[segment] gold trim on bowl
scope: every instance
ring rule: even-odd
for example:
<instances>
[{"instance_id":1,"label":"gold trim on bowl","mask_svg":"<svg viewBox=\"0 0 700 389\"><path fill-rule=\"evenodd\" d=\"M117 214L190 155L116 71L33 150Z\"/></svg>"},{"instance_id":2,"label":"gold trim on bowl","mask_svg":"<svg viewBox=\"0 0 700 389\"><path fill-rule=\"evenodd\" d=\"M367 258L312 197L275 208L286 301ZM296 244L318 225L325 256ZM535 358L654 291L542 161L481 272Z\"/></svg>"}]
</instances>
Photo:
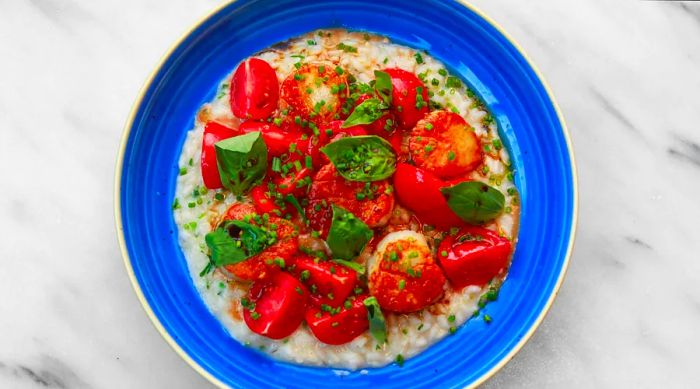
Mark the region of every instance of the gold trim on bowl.
<instances>
[{"instance_id":1,"label":"gold trim on bowl","mask_svg":"<svg viewBox=\"0 0 700 389\"><path fill-rule=\"evenodd\" d=\"M124 128L117 157L114 184L115 220L118 239L125 267L133 288L142 306L155 328L178 355L197 372L217 387L226 388L225 384L207 371L191 358L174 340L160 322L151 308L146 301L142 290L136 279L124 238L120 198L122 169L126 145L137 112L147 91L156 75L167 59L182 42L186 38L206 20L218 12L236 1L232 0L216 7L206 15L202 17L177 40L171 46L161 58L153 71L149 75L132 107ZM578 183L577 168L574 156L570 135L560 109L554 98L548 83L523 49L501 26L480 10L463 0L456 0L462 5L478 15L490 24L509 41L526 61L543 85L546 92L555 109L558 119L561 124L569 153L572 168L573 188L573 201L574 207L572 216L571 233L564 264L559 275L553 292L534 323L511 351L487 372L471 384L468 388L474 388L480 385L490 378L517 354L539 326L550 309L557 295L565 277L569 264L574 244L578 221Z\"/></svg>"}]
</instances>

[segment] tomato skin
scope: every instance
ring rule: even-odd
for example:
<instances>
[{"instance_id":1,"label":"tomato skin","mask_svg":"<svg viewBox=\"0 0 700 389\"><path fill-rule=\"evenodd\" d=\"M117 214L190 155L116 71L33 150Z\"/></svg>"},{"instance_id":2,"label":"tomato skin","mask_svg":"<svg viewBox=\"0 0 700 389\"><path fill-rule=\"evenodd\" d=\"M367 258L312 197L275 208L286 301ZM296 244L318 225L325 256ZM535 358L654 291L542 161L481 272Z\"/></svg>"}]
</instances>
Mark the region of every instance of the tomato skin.
<instances>
[{"instance_id":1,"label":"tomato skin","mask_svg":"<svg viewBox=\"0 0 700 389\"><path fill-rule=\"evenodd\" d=\"M390 76L393 88L392 95L392 110L398 121L399 127L404 130L410 130L421 119L429 112L429 101L428 90L420 79L414 73L398 68L391 68L383 70ZM425 105L419 109L416 108L416 104L417 88L422 88L421 93Z\"/></svg>"},{"instance_id":2,"label":"tomato skin","mask_svg":"<svg viewBox=\"0 0 700 389\"><path fill-rule=\"evenodd\" d=\"M464 225L464 223L449 207L439 188L446 186L443 181L426 171L406 163L398 163L394 177L394 185L397 198L399 202L409 209L414 212L421 222L433 225L440 228L447 228Z\"/></svg>"},{"instance_id":3,"label":"tomato skin","mask_svg":"<svg viewBox=\"0 0 700 389\"><path fill-rule=\"evenodd\" d=\"M244 319L248 327L255 333L273 339L282 339L292 334L303 321L308 298L308 291L298 280L286 273L277 273L269 279L256 281L252 286L249 292L248 299L256 305L253 310L244 307Z\"/></svg>"},{"instance_id":4,"label":"tomato skin","mask_svg":"<svg viewBox=\"0 0 700 389\"><path fill-rule=\"evenodd\" d=\"M478 226L465 226L454 236L447 236L441 243L438 250L438 260L448 279L455 289L460 289L470 285L476 285L481 286L486 284L501 273L508 265L508 261L511 253L512 245L508 239L501 237L493 231ZM460 238L468 236L481 237L480 240L467 240L459 243ZM447 252L447 256L442 256L443 252Z\"/></svg>"},{"instance_id":5,"label":"tomato skin","mask_svg":"<svg viewBox=\"0 0 700 389\"><path fill-rule=\"evenodd\" d=\"M289 144L295 142L298 138L300 133L293 131L286 131L271 124L266 122L246 121L239 126L239 132L246 133L260 131L264 141L268 149L268 157L278 157L289 151Z\"/></svg>"},{"instance_id":6,"label":"tomato skin","mask_svg":"<svg viewBox=\"0 0 700 389\"><path fill-rule=\"evenodd\" d=\"M209 189L218 189L223 187L217 165L215 143L225 139L233 137L239 134L236 130L230 128L216 122L208 122L205 126L202 144L201 161L201 171L205 186Z\"/></svg>"},{"instance_id":7,"label":"tomato skin","mask_svg":"<svg viewBox=\"0 0 700 389\"><path fill-rule=\"evenodd\" d=\"M277 187L278 192L283 195L293 194L294 196L304 195L308 189L308 185L297 186L297 184L307 177L311 175L311 169L307 168L302 168L301 170L295 171L291 174L286 177L280 176L274 178L273 180Z\"/></svg>"},{"instance_id":8,"label":"tomato skin","mask_svg":"<svg viewBox=\"0 0 700 389\"><path fill-rule=\"evenodd\" d=\"M240 280L252 281L267 278L281 271L280 267L272 261L278 256L288 262L298 250L298 229L291 221L275 216L269 216L269 223L273 223L277 225L277 231L278 238L277 242L264 250L242 262L236 264L224 266L226 270ZM223 220L242 220L245 216L259 214L253 204L247 203L234 203L225 213Z\"/></svg>"},{"instance_id":9,"label":"tomato skin","mask_svg":"<svg viewBox=\"0 0 700 389\"><path fill-rule=\"evenodd\" d=\"M367 310L363 303L368 295L362 295L356 297L351 303L350 309L343 307L339 313L332 315L328 312L325 312L316 307L310 307L305 314L305 319L311 331L318 340L324 343L332 345L339 345L347 343L351 341L369 329L369 323Z\"/></svg>"},{"instance_id":10,"label":"tomato skin","mask_svg":"<svg viewBox=\"0 0 700 389\"><path fill-rule=\"evenodd\" d=\"M294 274L300 279L302 272L306 271L309 278L301 281L313 291L310 295L311 300L317 305L326 304L332 307L340 306L351 294L357 284L357 273L353 270L332 262L319 260L317 264L314 258L305 255L296 257L293 262L296 265L294 269ZM315 284L315 288L311 287Z\"/></svg>"},{"instance_id":11,"label":"tomato skin","mask_svg":"<svg viewBox=\"0 0 700 389\"><path fill-rule=\"evenodd\" d=\"M274 70L266 61L256 58L248 58L238 66L231 80L230 86L230 105L233 113L237 118L246 119L261 120L270 116L277 108L279 96L279 82L276 74Z\"/></svg>"},{"instance_id":12,"label":"tomato skin","mask_svg":"<svg viewBox=\"0 0 700 389\"><path fill-rule=\"evenodd\" d=\"M267 183L263 183L251 188L250 194L258 214L266 214L264 213L272 214L276 211L282 212L282 209L274 203L274 200L269 196L268 192Z\"/></svg>"}]
</instances>

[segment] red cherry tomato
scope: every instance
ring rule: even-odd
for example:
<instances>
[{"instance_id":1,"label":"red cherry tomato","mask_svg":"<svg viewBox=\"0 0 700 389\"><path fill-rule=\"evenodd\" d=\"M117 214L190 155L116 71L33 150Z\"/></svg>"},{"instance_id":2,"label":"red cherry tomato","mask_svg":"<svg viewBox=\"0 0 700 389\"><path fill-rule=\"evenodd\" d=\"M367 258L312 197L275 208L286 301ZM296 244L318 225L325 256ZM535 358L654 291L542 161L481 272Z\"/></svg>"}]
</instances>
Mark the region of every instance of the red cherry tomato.
<instances>
[{"instance_id":1,"label":"red cherry tomato","mask_svg":"<svg viewBox=\"0 0 700 389\"><path fill-rule=\"evenodd\" d=\"M483 285L487 283L507 268L512 246L509 240L500 236L493 231L484 228L473 226L463 227L455 236L447 236L441 243L438 250L438 260L447 277L454 288L459 289L469 285Z\"/></svg>"},{"instance_id":2,"label":"red cherry tomato","mask_svg":"<svg viewBox=\"0 0 700 389\"><path fill-rule=\"evenodd\" d=\"M256 281L249 290L248 303L244 305L244 319L248 327L254 332L272 339L280 339L291 335L299 326L303 320L308 297L307 289L296 279L287 273L277 273L267 280Z\"/></svg>"},{"instance_id":3,"label":"red cherry tomato","mask_svg":"<svg viewBox=\"0 0 700 389\"><path fill-rule=\"evenodd\" d=\"M440 191L446 184L438 178L424 170L405 163L398 163L394 177L394 185L397 198L399 202L412 211L413 211L422 223L430 224L442 228L446 228L463 225L464 223L449 207L444 197Z\"/></svg>"},{"instance_id":4,"label":"red cherry tomato","mask_svg":"<svg viewBox=\"0 0 700 389\"><path fill-rule=\"evenodd\" d=\"M256 186L251 189L250 194L256 209L257 213L262 214L269 213L267 214L272 214L276 211L282 212L281 208L275 204L273 198L269 196L268 188L266 182Z\"/></svg>"},{"instance_id":5,"label":"red cherry tomato","mask_svg":"<svg viewBox=\"0 0 700 389\"><path fill-rule=\"evenodd\" d=\"M295 264L294 273L311 291L311 299L316 305L326 304L332 307L340 306L350 295L357 284L357 274L355 271L333 262L329 261L317 261L309 256L297 256L293 263Z\"/></svg>"},{"instance_id":6,"label":"red cherry tomato","mask_svg":"<svg viewBox=\"0 0 700 389\"><path fill-rule=\"evenodd\" d=\"M268 223L277 225L277 242L264 250L260 253L253 256L242 262L231 265L226 265L225 269L235 277L242 280L256 280L266 278L281 271L280 267L273 261L277 258L281 258L289 262L298 249L298 229L292 222L283 218L274 216L269 216ZM243 220L245 216L258 214L254 206L249 203L234 203L225 213L223 220Z\"/></svg>"},{"instance_id":7,"label":"red cherry tomato","mask_svg":"<svg viewBox=\"0 0 700 389\"><path fill-rule=\"evenodd\" d=\"M273 182L277 185L277 189L279 193L286 196L287 194L301 195L305 194L308 187L306 179L311 173L311 169L305 167L300 170L294 170L286 177L282 176L274 177Z\"/></svg>"},{"instance_id":8,"label":"red cherry tomato","mask_svg":"<svg viewBox=\"0 0 700 389\"><path fill-rule=\"evenodd\" d=\"M429 103L428 90L418 77L411 72L397 68L392 68L383 70L391 77L393 90L392 95L392 109L398 121L399 126L404 130L408 130L412 129L414 125L428 113L429 109ZM419 93L422 98L417 100Z\"/></svg>"},{"instance_id":9,"label":"red cherry tomato","mask_svg":"<svg viewBox=\"0 0 700 389\"><path fill-rule=\"evenodd\" d=\"M217 189L222 187L222 183L220 177L217 165L215 147L215 143L225 139L230 138L239 134L237 131L216 122L208 122L205 127L203 137L201 157L201 170L205 186L209 189Z\"/></svg>"},{"instance_id":10,"label":"red cherry tomato","mask_svg":"<svg viewBox=\"0 0 700 389\"><path fill-rule=\"evenodd\" d=\"M237 117L244 119L262 120L268 117L277 109L279 94L279 82L276 74L274 70L266 61L255 58L249 58L239 65L232 78L230 86L230 103L233 114Z\"/></svg>"},{"instance_id":11,"label":"red cherry tomato","mask_svg":"<svg viewBox=\"0 0 700 389\"><path fill-rule=\"evenodd\" d=\"M288 152L289 150L289 145L297 140L300 134L298 132L290 131L286 131L271 124L266 122L246 121L239 126L239 131L246 133L260 131L264 141L268 149L268 157L278 157Z\"/></svg>"},{"instance_id":12,"label":"red cherry tomato","mask_svg":"<svg viewBox=\"0 0 700 389\"><path fill-rule=\"evenodd\" d=\"M367 310L363 303L366 295L355 297L350 303L349 307L342 306L340 312L331 314L316 307L310 307L306 312L305 319L311 331L317 339L324 343L334 345L339 345L350 342L369 328L369 323Z\"/></svg>"}]
</instances>

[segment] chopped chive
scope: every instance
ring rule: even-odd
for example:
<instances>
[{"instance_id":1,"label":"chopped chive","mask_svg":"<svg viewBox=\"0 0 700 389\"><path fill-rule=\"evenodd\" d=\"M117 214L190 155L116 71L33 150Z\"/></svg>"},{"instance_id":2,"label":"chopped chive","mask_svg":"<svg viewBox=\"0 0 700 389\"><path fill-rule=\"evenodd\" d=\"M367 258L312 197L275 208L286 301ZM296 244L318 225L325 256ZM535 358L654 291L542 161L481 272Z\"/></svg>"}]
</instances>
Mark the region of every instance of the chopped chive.
<instances>
[{"instance_id":1,"label":"chopped chive","mask_svg":"<svg viewBox=\"0 0 700 389\"><path fill-rule=\"evenodd\" d=\"M421 64L425 62L424 61L422 55L421 56L420 52L416 52L414 56L417 64Z\"/></svg>"}]
</instances>

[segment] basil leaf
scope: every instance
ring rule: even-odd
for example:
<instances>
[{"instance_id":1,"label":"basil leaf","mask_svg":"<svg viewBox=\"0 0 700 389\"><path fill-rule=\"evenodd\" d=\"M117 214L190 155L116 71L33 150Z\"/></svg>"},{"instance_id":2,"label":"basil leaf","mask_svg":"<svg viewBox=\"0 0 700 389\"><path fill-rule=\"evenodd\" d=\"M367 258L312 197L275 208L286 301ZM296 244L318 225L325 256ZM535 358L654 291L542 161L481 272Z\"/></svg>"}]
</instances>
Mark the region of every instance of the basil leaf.
<instances>
[{"instance_id":1,"label":"basil leaf","mask_svg":"<svg viewBox=\"0 0 700 389\"><path fill-rule=\"evenodd\" d=\"M387 343L387 338L386 323L382 311L375 296L371 296L362 301L368 312L369 326L370 334L376 339L379 344Z\"/></svg>"},{"instance_id":2,"label":"basil leaf","mask_svg":"<svg viewBox=\"0 0 700 389\"><path fill-rule=\"evenodd\" d=\"M339 264L349 268L355 271L359 274L365 274L366 270L364 266L362 264L352 261L340 259L332 259L332 261Z\"/></svg>"},{"instance_id":3,"label":"basil leaf","mask_svg":"<svg viewBox=\"0 0 700 389\"><path fill-rule=\"evenodd\" d=\"M241 262L248 258L245 252L240 245L237 245L236 241L230 237L227 231L223 229L217 229L206 234L205 241L211 253L211 262L217 267Z\"/></svg>"},{"instance_id":4,"label":"basil leaf","mask_svg":"<svg viewBox=\"0 0 700 389\"><path fill-rule=\"evenodd\" d=\"M474 224L482 223L495 218L503 211L505 201L505 197L500 191L481 182L475 181L469 181L460 183L451 187L445 187L440 190L447 201L448 205L460 218L466 222Z\"/></svg>"},{"instance_id":5,"label":"basil leaf","mask_svg":"<svg viewBox=\"0 0 700 389\"><path fill-rule=\"evenodd\" d=\"M351 213L344 209L335 205L332 205L333 214L330 229L326 241L332 253L334 258L349 260L359 255L367 244L373 237L373 231L364 223Z\"/></svg>"},{"instance_id":6,"label":"basil leaf","mask_svg":"<svg viewBox=\"0 0 700 389\"><path fill-rule=\"evenodd\" d=\"M374 73L376 81L374 85L376 92L387 105L391 105L392 101L392 97L393 87L390 76L386 72L375 70Z\"/></svg>"},{"instance_id":7,"label":"basil leaf","mask_svg":"<svg viewBox=\"0 0 700 389\"><path fill-rule=\"evenodd\" d=\"M358 125L370 124L382 117L388 108L387 105L376 98L372 98L364 101L356 107L350 115L344 122L340 128L346 128Z\"/></svg>"},{"instance_id":8,"label":"basil leaf","mask_svg":"<svg viewBox=\"0 0 700 389\"><path fill-rule=\"evenodd\" d=\"M276 242L275 237L264 229L246 222L237 220L224 222L216 229L208 233L205 237L205 241L210 251L211 263L217 267L239 263L261 252Z\"/></svg>"},{"instance_id":9,"label":"basil leaf","mask_svg":"<svg viewBox=\"0 0 700 389\"><path fill-rule=\"evenodd\" d=\"M217 142L215 145L217 164L223 186L232 191L233 195L242 195L263 179L266 173L267 165L267 148L259 131L230 138Z\"/></svg>"},{"instance_id":10,"label":"basil leaf","mask_svg":"<svg viewBox=\"0 0 700 389\"><path fill-rule=\"evenodd\" d=\"M337 140L320 149L332 162L342 177L351 181L360 181L364 182L381 180L389 177L394 173L396 166L396 157L390 143L378 136L372 135L345 137Z\"/></svg>"}]
</instances>

